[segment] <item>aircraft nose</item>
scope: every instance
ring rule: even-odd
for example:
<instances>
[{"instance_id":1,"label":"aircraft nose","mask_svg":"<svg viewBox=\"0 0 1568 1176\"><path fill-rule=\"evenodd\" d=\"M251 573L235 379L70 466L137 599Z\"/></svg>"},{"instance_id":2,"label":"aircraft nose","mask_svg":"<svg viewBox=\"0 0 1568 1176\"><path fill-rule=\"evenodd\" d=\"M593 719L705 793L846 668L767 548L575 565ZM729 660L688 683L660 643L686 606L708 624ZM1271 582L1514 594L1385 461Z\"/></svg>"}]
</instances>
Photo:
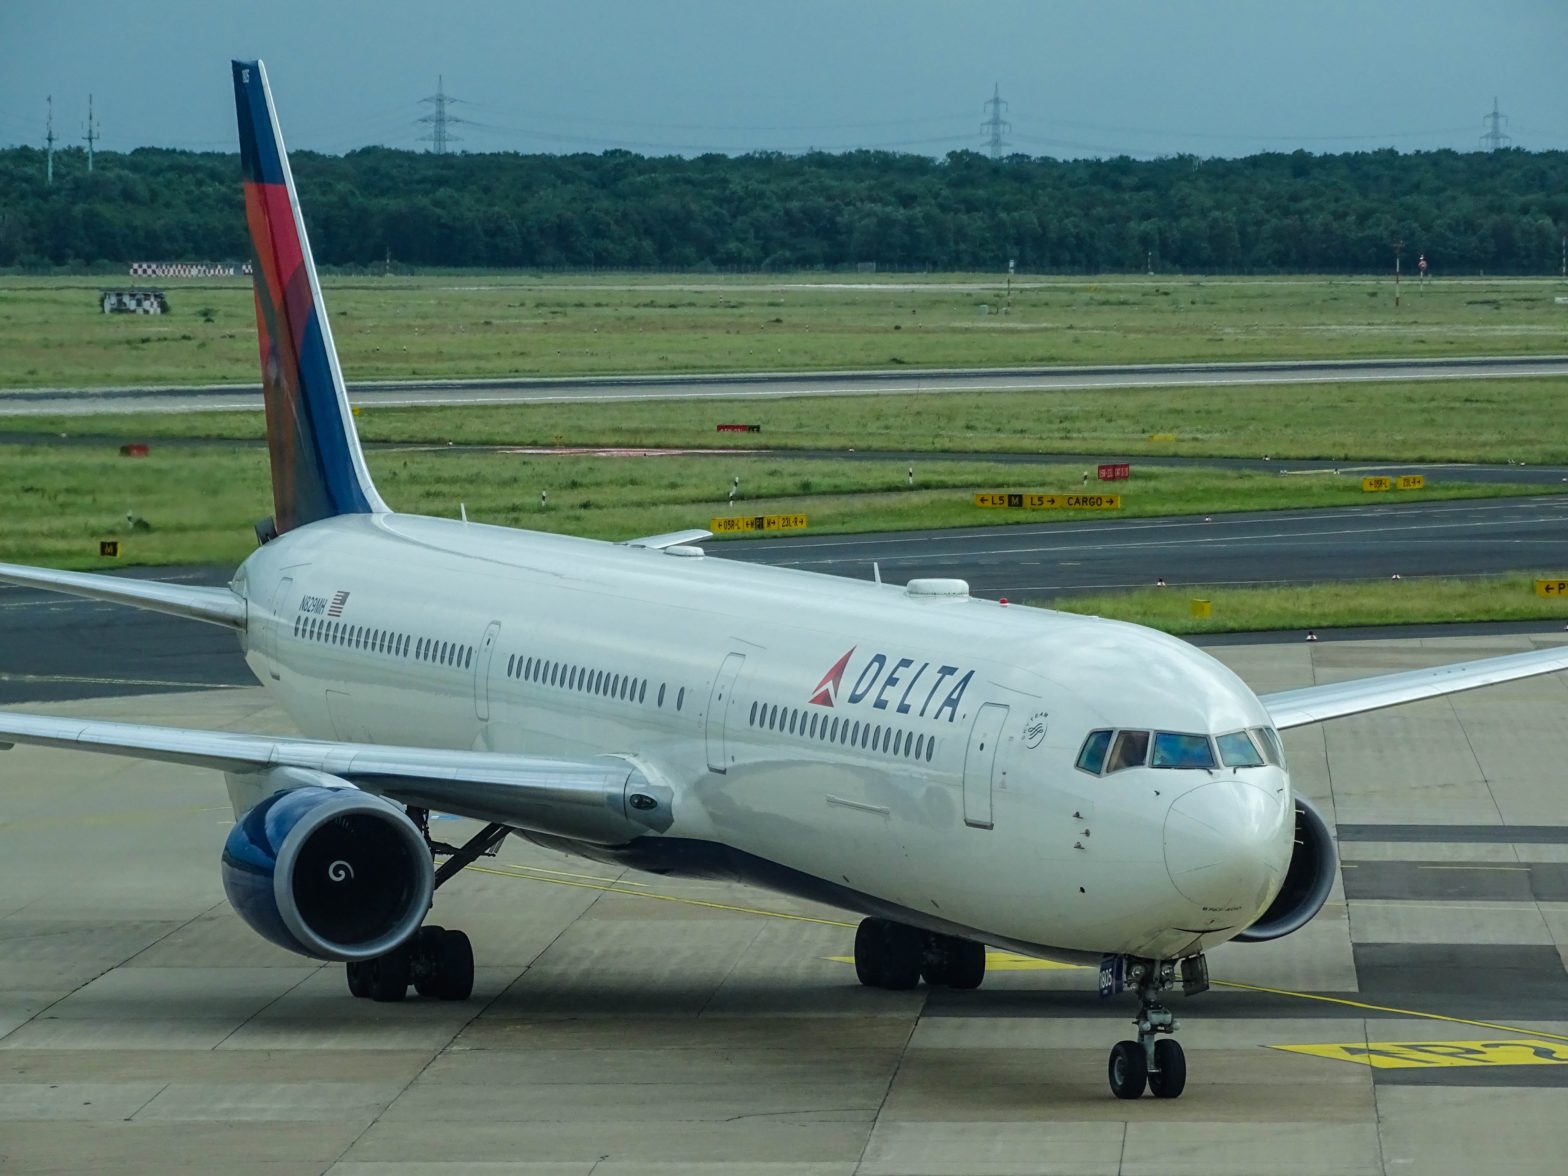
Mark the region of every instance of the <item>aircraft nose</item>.
<instances>
[{"instance_id":1,"label":"aircraft nose","mask_svg":"<svg viewBox=\"0 0 1568 1176\"><path fill-rule=\"evenodd\" d=\"M1164 831L1164 849L1168 873L1179 892L1211 915L1249 917L1264 909L1280 886L1291 856L1294 821L1283 791L1239 780L1222 780L1203 784L1176 799L1168 813Z\"/></svg>"}]
</instances>

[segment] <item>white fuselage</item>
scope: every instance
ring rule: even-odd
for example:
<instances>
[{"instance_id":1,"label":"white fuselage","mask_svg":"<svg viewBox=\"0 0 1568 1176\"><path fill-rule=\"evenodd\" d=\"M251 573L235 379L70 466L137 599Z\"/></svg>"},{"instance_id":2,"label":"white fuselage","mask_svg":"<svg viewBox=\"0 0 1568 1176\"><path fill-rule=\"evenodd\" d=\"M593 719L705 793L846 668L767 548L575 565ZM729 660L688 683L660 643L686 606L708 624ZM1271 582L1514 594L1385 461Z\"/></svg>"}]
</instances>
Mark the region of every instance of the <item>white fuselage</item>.
<instances>
[{"instance_id":1,"label":"white fuselage","mask_svg":"<svg viewBox=\"0 0 1568 1176\"><path fill-rule=\"evenodd\" d=\"M245 655L254 672L308 737L570 757L621 755L674 790L674 826L618 849L556 844L649 869L726 874L936 930L1068 959L1117 952L1167 958L1211 947L1248 926L1277 892L1290 859L1294 821L1289 779L1282 766L1187 770L1136 768L1098 777L1073 766L1088 732L1105 727L1214 734L1270 725L1255 695L1225 667L1187 644L1136 626L693 555L406 515L347 515L297 529L257 550L236 574L235 587L250 603Z\"/></svg>"}]
</instances>

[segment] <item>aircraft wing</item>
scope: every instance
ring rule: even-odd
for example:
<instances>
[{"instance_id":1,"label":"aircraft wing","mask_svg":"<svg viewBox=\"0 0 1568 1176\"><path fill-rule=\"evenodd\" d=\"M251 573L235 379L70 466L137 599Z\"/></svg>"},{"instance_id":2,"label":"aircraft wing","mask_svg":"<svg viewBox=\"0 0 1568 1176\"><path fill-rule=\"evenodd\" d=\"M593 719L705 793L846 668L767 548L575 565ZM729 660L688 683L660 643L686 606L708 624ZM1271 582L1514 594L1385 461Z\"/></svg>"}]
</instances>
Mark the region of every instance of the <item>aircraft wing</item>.
<instances>
[{"instance_id":1,"label":"aircraft wing","mask_svg":"<svg viewBox=\"0 0 1568 1176\"><path fill-rule=\"evenodd\" d=\"M270 737L230 732L118 723L0 711L0 749L19 743L69 748L245 773L291 768L321 772L395 801L522 829L603 844L619 844L646 832L667 829L671 822L672 790L650 781L632 761L612 755L577 761L519 755Z\"/></svg>"},{"instance_id":2,"label":"aircraft wing","mask_svg":"<svg viewBox=\"0 0 1568 1176\"><path fill-rule=\"evenodd\" d=\"M166 582L100 574L62 571L0 562L0 582L53 591L153 610L243 630L246 626L247 603L231 589L170 584Z\"/></svg>"},{"instance_id":3,"label":"aircraft wing","mask_svg":"<svg viewBox=\"0 0 1568 1176\"><path fill-rule=\"evenodd\" d=\"M1568 669L1568 647L1561 647L1334 683L1260 695L1260 700L1269 712L1277 728L1286 729L1429 698Z\"/></svg>"}]
</instances>

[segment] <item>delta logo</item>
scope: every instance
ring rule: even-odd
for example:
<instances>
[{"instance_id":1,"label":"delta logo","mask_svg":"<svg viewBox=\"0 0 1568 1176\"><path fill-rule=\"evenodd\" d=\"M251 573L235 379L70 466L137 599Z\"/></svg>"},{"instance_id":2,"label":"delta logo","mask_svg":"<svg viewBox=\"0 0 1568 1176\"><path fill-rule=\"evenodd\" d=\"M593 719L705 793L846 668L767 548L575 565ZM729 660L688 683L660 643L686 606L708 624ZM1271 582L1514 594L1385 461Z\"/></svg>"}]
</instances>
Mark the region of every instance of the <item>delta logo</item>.
<instances>
[{"instance_id":1,"label":"delta logo","mask_svg":"<svg viewBox=\"0 0 1568 1176\"><path fill-rule=\"evenodd\" d=\"M842 683L858 645L843 654L824 675L810 695L808 704L830 708L861 703L870 698L873 709L940 720L945 715L948 722L956 721L961 700L974 675L973 669L960 674L960 667L942 665L934 669L930 660L918 663L916 658L902 657L890 665L890 655L881 652L873 653L860 671L847 695L842 695Z\"/></svg>"}]
</instances>

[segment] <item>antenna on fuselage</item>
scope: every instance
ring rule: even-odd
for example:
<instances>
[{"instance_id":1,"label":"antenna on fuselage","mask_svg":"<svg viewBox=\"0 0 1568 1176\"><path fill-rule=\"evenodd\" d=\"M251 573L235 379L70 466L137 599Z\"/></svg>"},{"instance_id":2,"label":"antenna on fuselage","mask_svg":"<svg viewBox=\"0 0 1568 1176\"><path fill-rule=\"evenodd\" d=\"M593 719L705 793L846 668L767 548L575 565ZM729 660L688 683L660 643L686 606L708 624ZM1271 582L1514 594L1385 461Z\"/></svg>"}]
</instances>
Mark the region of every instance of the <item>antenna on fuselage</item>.
<instances>
[{"instance_id":1,"label":"antenna on fuselage","mask_svg":"<svg viewBox=\"0 0 1568 1176\"><path fill-rule=\"evenodd\" d=\"M874 582L880 585L882 582L878 563L874 560L873 565Z\"/></svg>"},{"instance_id":2,"label":"antenna on fuselage","mask_svg":"<svg viewBox=\"0 0 1568 1176\"><path fill-rule=\"evenodd\" d=\"M465 525L468 521L466 511L466 504L460 502L460 514L461 520Z\"/></svg>"}]
</instances>

